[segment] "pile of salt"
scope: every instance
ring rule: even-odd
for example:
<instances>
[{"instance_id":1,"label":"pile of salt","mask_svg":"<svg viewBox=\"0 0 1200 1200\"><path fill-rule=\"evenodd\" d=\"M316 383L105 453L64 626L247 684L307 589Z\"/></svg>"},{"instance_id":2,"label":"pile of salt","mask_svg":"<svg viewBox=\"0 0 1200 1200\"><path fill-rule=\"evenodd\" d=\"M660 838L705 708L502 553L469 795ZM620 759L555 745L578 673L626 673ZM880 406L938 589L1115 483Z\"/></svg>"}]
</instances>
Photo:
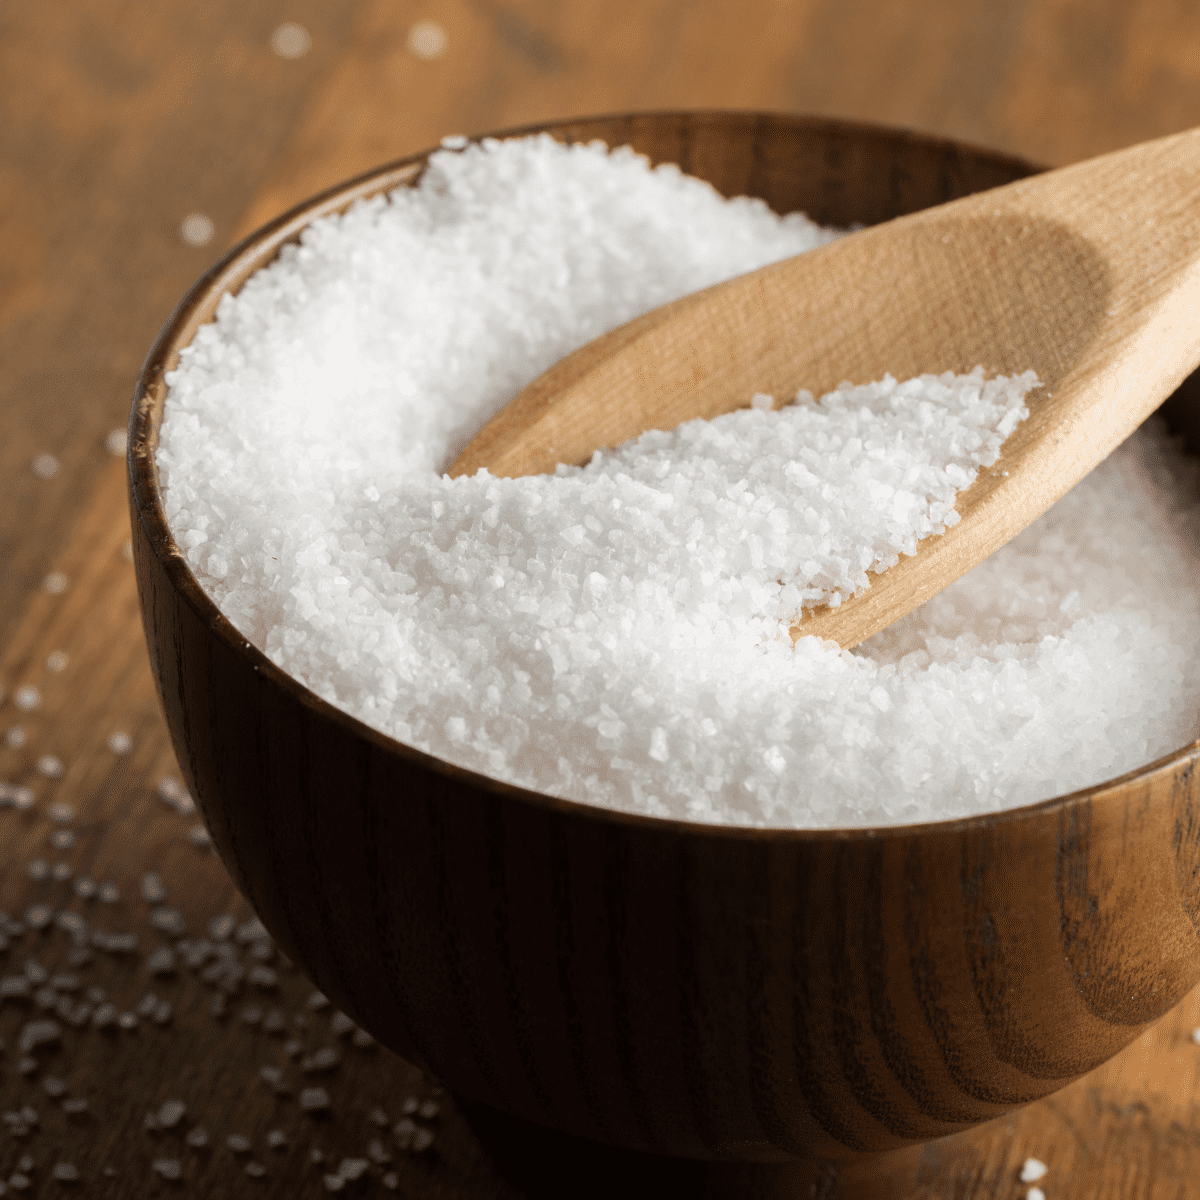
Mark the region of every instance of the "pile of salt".
<instances>
[{"instance_id":1,"label":"pile of salt","mask_svg":"<svg viewBox=\"0 0 1200 1200\"><path fill-rule=\"evenodd\" d=\"M808 638L791 647L785 626L800 604L839 599L953 517L952 500L1020 417L1033 377L887 380L771 411L764 406L652 436L549 478L448 480L439 473L477 428L528 380L580 344L649 307L832 238L797 214L780 219L755 200L724 201L706 184L597 145L565 148L542 136L437 154L420 184L320 221L217 311L171 374L158 458L171 527L200 581L243 634L320 695L385 732L448 760L553 794L662 816L780 826L873 824L957 816L1041 799L1131 769L1195 736L1200 609L1191 580L1199 553L1180 511L1193 489L1188 469L1152 434L1124 448L1023 536L921 610L849 655Z\"/></svg>"}]
</instances>

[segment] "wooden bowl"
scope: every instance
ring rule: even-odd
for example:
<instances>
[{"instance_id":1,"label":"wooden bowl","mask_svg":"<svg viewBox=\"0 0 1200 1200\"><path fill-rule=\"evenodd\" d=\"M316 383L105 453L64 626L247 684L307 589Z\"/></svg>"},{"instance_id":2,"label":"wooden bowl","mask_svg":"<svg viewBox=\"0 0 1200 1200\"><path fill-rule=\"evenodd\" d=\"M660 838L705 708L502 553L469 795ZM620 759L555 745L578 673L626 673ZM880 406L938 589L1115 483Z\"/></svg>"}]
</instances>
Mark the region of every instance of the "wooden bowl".
<instances>
[{"instance_id":1,"label":"wooden bowl","mask_svg":"<svg viewBox=\"0 0 1200 1200\"><path fill-rule=\"evenodd\" d=\"M1054 1091L1112 1056L1200 981L1200 810L1194 778L1197 744L1103 786L1006 813L928 825L843 831L747 830L617 814L511 787L415 751L333 708L278 669L225 620L194 579L165 522L154 459L165 389L163 376L219 302L315 217L418 177L425 154L354 179L281 217L236 248L189 291L152 348L134 398L129 455L133 542L143 617L155 675L181 768L226 866L272 935L328 996L383 1043L472 1098L531 1121L613 1145L679 1156L769 1161L874 1152L959 1131ZM800 207L822 223L874 222L1012 180L1037 169L1014 158L899 131L820 119L747 113L655 113L541 125L560 139L626 144L710 180L725 194L757 194L782 213Z\"/></svg>"}]
</instances>

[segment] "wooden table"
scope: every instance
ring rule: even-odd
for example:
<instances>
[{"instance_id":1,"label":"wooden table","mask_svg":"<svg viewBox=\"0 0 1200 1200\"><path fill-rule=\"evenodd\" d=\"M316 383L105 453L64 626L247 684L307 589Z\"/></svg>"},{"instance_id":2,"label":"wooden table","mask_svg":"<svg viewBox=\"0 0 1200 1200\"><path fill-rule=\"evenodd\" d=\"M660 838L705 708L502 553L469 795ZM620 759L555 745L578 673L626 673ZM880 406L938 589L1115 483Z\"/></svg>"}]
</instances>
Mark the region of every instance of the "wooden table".
<instances>
[{"instance_id":1,"label":"wooden table","mask_svg":"<svg viewBox=\"0 0 1200 1200\"><path fill-rule=\"evenodd\" d=\"M746 1179L659 1164L579 1159L579 1150L524 1132L475 1124L429 1078L355 1034L259 936L171 779L175 769L146 664L130 563L120 434L139 361L177 297L225 245L304 196L374 164L425 147L448 133L493 129L537 119L645 107L755 106L888 121L1061 163L1189 125L1200 117L1200 14L1181 0L887 0L428 0L295 0L277 3L86 0L41 5L0 2L0 481L0 783L0 909L14 919L0 945L0 992L0 1175L13 1195L135 1197L186 1192L211 1197L323 1195L343 1158L369 1164L346 1193L470 1198L589 1195L601 1183L627 1193L1017 1198L1025 1157L1044 1159L1046 1197L1180 1197L1200 1191L1200 1117L1196 1097L1198 992L1107 1066L1056 1096L986 1127L858 1169ZM214 239L189 246L179 230L193 212L212 219ZM312 45L292 30L292 57L272 50L273 32L286 21L304 26ZM54 1022L56 1038L23 1049L22 1032ZM420 20L437 22L446 38L439 55L436 36L408 36ZM305 1110L303 1091L323 1088L329 1109ZM56 1163L71 1166L79 1179L54 1179Z\"/></svg>"}]
</instances>

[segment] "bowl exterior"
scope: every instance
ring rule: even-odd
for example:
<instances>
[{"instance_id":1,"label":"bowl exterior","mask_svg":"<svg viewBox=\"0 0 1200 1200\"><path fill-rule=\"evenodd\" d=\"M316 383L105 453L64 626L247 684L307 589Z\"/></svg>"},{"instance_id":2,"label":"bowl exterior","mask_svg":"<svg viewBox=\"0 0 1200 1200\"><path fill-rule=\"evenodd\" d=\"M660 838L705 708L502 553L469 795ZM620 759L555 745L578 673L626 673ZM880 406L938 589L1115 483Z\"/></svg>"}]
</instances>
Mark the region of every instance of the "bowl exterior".
<instances>
[{"instance_id":1,"label":"bowl exterior","mask_svg":"<svg viewBox=\"0 0 1200 1200\"><path fill-rule=\"evenodd\" d=\"M472 1097L534 1122L616 1145L684 1156L769 1160L878 1151L955 1132L1055 1090L1112 1056L1200 981L1200 819L1195 746L1104 787L1006 814L932 826L839 833L724 829L626 816L542 797L450 767L367 729L284 676L223 619L192 577L164 522L153 460L168 368L219 299L316 215L417 176L423 155L332 191L252 237L198 283L169 322L147 362L131 416L131 500L135 561L150 656L180 765L225 864L273 936L328 996L382 1042ZM874 222L1029 174L1022 161L888 129L769 114L666 112L553 125L557 138L625 143L709 179L724 192L760 195L781 212L801 207L823 223Z\"/></svg>"}]
</instances>

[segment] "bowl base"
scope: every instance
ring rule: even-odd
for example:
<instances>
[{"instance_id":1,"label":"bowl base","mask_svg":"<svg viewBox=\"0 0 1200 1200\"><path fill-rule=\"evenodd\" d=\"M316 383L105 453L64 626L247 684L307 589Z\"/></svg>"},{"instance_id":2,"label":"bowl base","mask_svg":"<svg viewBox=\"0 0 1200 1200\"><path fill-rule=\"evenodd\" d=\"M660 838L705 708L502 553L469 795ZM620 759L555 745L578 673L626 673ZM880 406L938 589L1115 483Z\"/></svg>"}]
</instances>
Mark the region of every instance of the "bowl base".
<instances>
[{"instance_id":1,"label":"bowl base","mask_svg":"<svg viewBox=\"0 0 1200 1200\"><path fill-rule=\"evenodd\" d=\"M614 1200L659 1200L671 1196L686 1196L691 1200L829 1200L843 1196L843 1186L865 1183L864 1174L882 1184L921 1148L911 1147L840 1162L823 1159L802 1160L779 1164L681 1159L608 1146L527 1122L457 1094L454 1102L503 1180L529 1200Z\"/></svg>"}]
</instances>

